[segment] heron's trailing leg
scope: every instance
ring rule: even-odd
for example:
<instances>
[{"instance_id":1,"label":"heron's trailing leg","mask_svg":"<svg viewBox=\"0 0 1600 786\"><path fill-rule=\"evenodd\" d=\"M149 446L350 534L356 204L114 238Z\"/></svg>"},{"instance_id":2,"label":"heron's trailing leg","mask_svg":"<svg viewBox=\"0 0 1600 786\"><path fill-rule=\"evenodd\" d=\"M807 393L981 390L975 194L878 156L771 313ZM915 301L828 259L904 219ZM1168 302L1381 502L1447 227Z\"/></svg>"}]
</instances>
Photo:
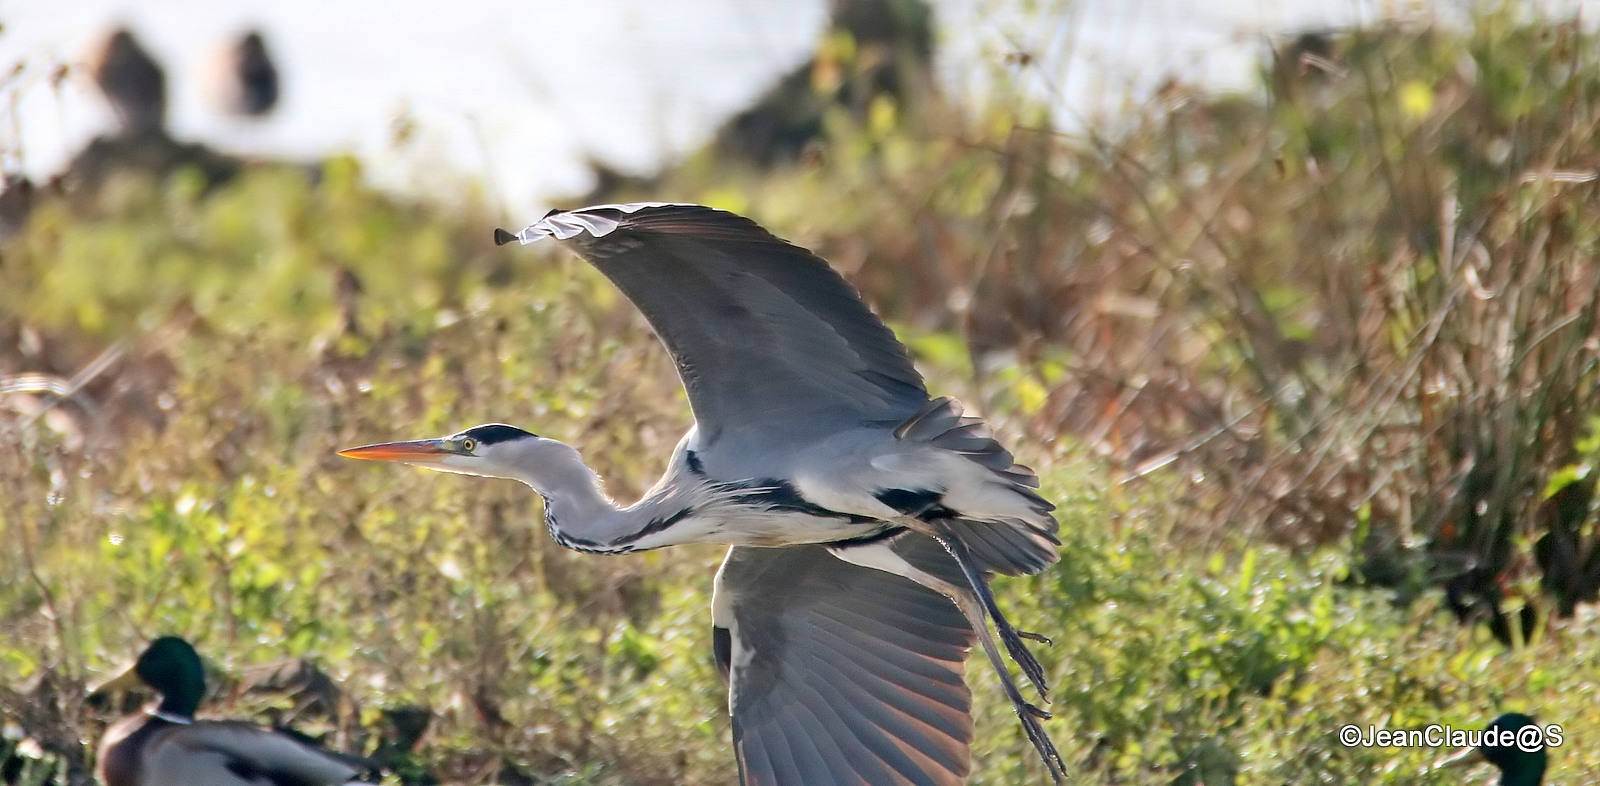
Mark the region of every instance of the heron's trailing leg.
<instances>
[{"instance_id":1,"label":"heron's trailing leg","mask_svg":"<svg viewBox=\"0 0 1600 786\"><path fill-rule=\"evenodd\" d=\"M1007 651L1028 679L1035 687L1044 701L1049 702L1049 685L1042 666L1024 643L1024 639L1050 644L1049 638L1033 632L1020 630L1011 625L999 607L981 570L965 545L945 520L933 520L918 528L939 542L953 557L961 569L971 589L971 593L982 605L982 609L993 623ZM979 616L974 625L985 629Z\"/></svg>"},{"instance_id":2,"label":"heron's trailing leg","mask_svg":"<svg viewBox=\"0 0 1600 786\"><path fill-rule=\"evenodd\" d=\"M1014 636L1006 640L1013 657L1044 696L1043 668L1022 643L1020 633L1006 623L973 560L963 544L946 534L935 535L923 524L919 529L939 541L962 565L964 575L972 586L948 581L924 571L894 555L891 548L875 546L829 549L839 558L852 563L896 573L951 599L968 622L996 673L1023 726L1026 736L1041 756L1056 784L1065 781L1065 763L1039 721L1051 718L1051 714L1026 700L1004 660L989 630L989 617L995 620L997 629L1010 631ZM982 588L981 595L973 586Z\"/></svg>"},{"instance_id":3,"label":"heron's trailing leg","mask_svg":"<svg viewBox=\"0 0 1600 786\"><path fill-rule=\"evenodd\" d=\"M951 598L968 620L993 667L999 676L1004 691L1014 707L1028 739L1042 757L1055 783L1063 783L1067 766L1039 721L1051 719L1052 714L1025 700L1003 659L985 623L984 608L977 598L977 594L963 587L929 577L934 583L924 585ZM1037 669L1038 665L1024 648L1023 652Z\"/></svg>"},{"instance_id":4,"label":"heron's trailing leg","mask_svg":"<svg viewBox=\"0 0 1600 786\"><path fill-rule=\"evenodd\" d=\"M1048 638L1035 633L1019 630L1011 625L999 608L985 578L964 543L950 531L948 522L934 521L932 534L957 562L970 585L970 592L959 592L951 596L972 624L994 668L1000 673L1005 691L1015 707L1028 738L1043 759L1055 783L1062 783L1065 778L1065 763L1039 721L1051 718L1051 714L1024 700L1000 656L984 621L984 611L993 623L1007 651L1039 693L1042 700L1048 702L1049 687L1042 666L1023 642L1024 638L1050 643Z\"/></svg>"}]
</instances>

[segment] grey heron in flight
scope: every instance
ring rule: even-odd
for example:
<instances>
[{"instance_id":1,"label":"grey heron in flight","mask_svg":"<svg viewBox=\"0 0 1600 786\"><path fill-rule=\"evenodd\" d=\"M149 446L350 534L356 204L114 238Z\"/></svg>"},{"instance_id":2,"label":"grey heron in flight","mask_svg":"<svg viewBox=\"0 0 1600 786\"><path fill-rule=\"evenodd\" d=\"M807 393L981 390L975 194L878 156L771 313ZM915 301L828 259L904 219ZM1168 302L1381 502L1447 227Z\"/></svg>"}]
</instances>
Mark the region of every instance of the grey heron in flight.
<instances>
[{"instance_id":1,"label":"grey heron in flight","mask_svg":"<svg viewBox=\"0 0 1600 786\"><path fill-rule=\"evenodd\" d=\"M1046 676L1022 639L1045 640L1009 625L988 586L989 574L1035 574L1058 560L1054 506L1037 493L1038 479L953 399L931 397L902 344L828 263L738 215L695 205L649 203L554 211L516 235L497 229L496 241L557 239L596 266L641 310L674 359L695 419L657 484L633 505L617 506L574 447L506 424L481 425L441 438L379 444L340 451L347 457L404 462L440 471L519 480L543 496L546 524L556 543L585 552L615 555L698 541L732 546L716 578L712 608L716 660L727 680L737 759L744 784L960 784L971 769L971 697L964 680L964 659L975 637L994 666L1027 734L1055 781L1064 779L1065 764L1039 722L1050 715L1024 699L987 625L1041 696L1047 698Z\"/></svg>"}]
</instances>

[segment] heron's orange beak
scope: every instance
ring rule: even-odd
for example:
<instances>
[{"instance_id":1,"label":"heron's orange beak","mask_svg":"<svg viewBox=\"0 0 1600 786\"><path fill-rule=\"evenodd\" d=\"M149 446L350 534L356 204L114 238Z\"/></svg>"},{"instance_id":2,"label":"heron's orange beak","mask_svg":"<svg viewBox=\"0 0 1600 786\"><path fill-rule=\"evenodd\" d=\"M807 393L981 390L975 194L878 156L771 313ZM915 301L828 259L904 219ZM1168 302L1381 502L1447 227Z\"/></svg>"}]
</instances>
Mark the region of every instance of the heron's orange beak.
<instances>
[{"instance_id":1,"label":"heron's orange beak","mask_svg":"<svg viewBox=\"0 0 1600 786\"><path fill-rule=\"evenodd\" d=\"M382 461L410 461L429 460L452 452L444 447L444 441L440 439L417 440L376 444L340 450L339 455L356 459Z\"/></svg>"}]
</instances>

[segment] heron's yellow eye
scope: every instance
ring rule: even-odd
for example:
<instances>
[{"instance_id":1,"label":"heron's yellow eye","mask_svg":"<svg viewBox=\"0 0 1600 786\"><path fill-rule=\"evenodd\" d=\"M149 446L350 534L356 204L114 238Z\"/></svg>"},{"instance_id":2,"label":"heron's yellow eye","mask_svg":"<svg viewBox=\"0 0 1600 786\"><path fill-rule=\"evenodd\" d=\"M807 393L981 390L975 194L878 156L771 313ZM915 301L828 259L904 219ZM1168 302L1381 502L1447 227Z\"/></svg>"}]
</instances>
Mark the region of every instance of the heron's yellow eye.
<instances>
[{"instance_id":1,"label":"heron's yellow eye","mask_svg":"<svg viewBox=\"0 0 1600 786\"><path fill-rule=\"evenodd\" d=\"M471 438L464 438L460 443L460 449L465 453L474 453L477 446L476 441Z\"/></svg>"}]
</instances>

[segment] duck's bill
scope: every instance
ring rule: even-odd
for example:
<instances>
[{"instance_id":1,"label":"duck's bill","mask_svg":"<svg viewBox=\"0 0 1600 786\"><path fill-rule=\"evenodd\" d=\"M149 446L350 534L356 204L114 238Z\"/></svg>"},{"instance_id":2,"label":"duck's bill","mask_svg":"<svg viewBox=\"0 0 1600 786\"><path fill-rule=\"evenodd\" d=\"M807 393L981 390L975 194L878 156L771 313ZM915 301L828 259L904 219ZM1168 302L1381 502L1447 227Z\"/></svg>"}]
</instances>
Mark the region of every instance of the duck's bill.
<instances>
[{"instance_id":1,"label":"duck's bill","mask_svg":"<svg viewBox=\"0 0 1600 786\"><path fill-rule=\"evenodd\" d=\"M356 459L380 461L396 461L411 462L437 460L441 455L450 453L443 445L443 441L439 439L427 439L375 444L339 450L338 455Z\"/></svg>"},{"instance_id":2,"label":"duck's bill","mask_svg":"<svg viewBox=\"0 0 1600 786\"><path fill-rule=\"evenodd\" d=\"M1430 769L1435 770L1468 768L1485 761L1476 747L1464 747L1449 755L1435 761Z\"/></svg>"},{"instance_id":3,"label":"duck's bill","mask_svg":"<svg viewBox=\"0 0 1600 786\"><path fill-rule=\"evenodd\" d=\"M139 690L146 690L144 684L137 674L134 665L130 664L119 673L91 688L87 697L92 700L101 697L108 697L116 694Z\"/></svg>"}]
</instances>

